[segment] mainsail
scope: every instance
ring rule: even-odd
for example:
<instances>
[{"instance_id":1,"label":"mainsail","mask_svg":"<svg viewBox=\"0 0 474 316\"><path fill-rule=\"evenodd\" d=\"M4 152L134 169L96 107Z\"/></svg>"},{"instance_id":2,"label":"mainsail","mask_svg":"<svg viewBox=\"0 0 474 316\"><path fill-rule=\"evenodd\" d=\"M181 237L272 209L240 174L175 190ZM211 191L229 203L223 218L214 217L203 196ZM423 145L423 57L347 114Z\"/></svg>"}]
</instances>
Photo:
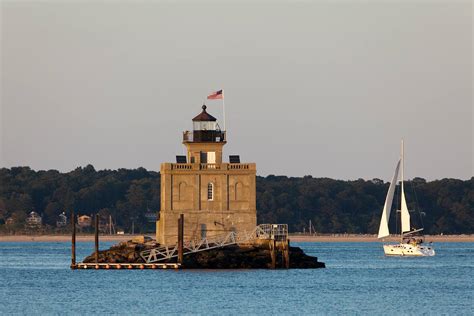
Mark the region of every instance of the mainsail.
<instances>
[{"instance_id":1,"label":"mainsail","mask_svg":"<svg viewBox=\"0 0 474 316\"><path fill-rule=\"evenodd\" d=\"M383 238L389 236L389 229L388 225L393 199L394 194L399 172L400 163L400 159L396 166L396 167L386 198L381 219L378 236L378 238Z\"/></svg>"}]
</instances>

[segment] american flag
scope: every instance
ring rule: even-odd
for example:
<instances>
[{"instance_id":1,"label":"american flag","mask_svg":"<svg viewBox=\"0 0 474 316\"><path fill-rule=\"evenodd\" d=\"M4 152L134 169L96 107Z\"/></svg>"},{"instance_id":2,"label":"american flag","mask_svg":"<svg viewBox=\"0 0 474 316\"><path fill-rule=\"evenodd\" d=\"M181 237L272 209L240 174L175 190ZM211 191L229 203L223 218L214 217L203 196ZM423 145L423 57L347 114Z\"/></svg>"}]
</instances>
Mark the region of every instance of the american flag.
<instances>
[{"instance_id":1,"label":"american flag","mask_svg":"<svg viewBox=\"0 0 474 316\"><path fill-rule=\"evenodd\" d=\"M211 94L207 96L207 99L215 100L216 99L223 99L223 90L219 90L215 92L214 92Z\"/></svg>"}]
</instances>

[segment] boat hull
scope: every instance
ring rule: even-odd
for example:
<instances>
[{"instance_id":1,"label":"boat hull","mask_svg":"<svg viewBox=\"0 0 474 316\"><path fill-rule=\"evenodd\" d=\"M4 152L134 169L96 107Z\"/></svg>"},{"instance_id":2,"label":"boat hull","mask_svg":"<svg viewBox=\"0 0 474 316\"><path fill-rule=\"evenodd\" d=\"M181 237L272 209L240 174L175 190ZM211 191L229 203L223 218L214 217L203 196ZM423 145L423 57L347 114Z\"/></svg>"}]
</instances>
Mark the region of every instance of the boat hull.
<instances>
[{"instance_id":1,"label":"boat hull","mask_svg":"<svg viewBox=\"0 0 474 316\"><path fill-rule=\"evenodd\" d=\"M414 256L418 257L423 256L435 256L435 250L430 246L428 246L417 244L401 243L399 244L391 244L383 245L385 255L390 256Z\"/></svg>"}]
</instances>

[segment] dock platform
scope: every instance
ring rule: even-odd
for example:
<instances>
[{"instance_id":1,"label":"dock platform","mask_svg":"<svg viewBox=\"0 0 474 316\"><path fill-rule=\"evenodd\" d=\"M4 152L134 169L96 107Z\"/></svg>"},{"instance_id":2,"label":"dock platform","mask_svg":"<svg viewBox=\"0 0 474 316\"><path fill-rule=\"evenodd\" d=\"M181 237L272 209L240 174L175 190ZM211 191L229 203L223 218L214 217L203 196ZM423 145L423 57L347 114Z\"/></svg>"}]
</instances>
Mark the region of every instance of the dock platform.
<instances>
[{"instance_id":1,"label":"dock platform","mask_svg":"<svg viewBox=\"0 0 474 316\"><path fill-rule=\"evenodd\" d=\"M79 263L75 265L71 265L71 269L75 270L78 269L93 269L97 270L102 269L106 270L115 269L180 269L182 264L176 263L155 263L151 264L147 263Z\"/></svg>"}]
</instances>

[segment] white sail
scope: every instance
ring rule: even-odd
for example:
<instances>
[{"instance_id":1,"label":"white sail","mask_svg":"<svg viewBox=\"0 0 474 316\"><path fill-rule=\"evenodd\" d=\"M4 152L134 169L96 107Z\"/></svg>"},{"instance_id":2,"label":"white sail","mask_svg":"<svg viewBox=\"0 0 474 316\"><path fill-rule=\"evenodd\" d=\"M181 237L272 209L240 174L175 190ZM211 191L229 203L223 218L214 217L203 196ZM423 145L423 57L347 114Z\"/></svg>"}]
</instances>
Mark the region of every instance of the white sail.
<instances>
[{"instance_id":1,"label":"white sail","mask_svg":"<svg viewBox=\"0 0 474 316\"><path fill-rule=\"evenodd\" d=\"M410 227L410 216L405 197L404 189L402 184L401 195L401 219L402 233L409 232L411 228Z\"/></svg>"},{"instance_id":2,"label":"white sail","mask_svg":"<svg viewBox=\"0 0 474 316\"><path fill-rule=\"evenodd\" d=\"M383 238L389 236L389 229L388 225L393 199L395 188L396 187L399 170L400 164L400 160L399 160L396 166L395 172L392 179L386 198L383 210L380 224L379 229L378 238Z\"/></svg>"},{"instance_id":3,"label":"white sail","mask_svg":"<svg viewBox=\"0 0 474 316\"><path fill-rule=\"evenodd\" d=\"M404 143L402 139L401 144L401 156L396 168L385 202L379 229L378 238L383 238L389 236L389 229L388 225L393 198L394 193L397 182L399 168L401 165L400 178L400 194L401 210L399 211L401 215L401 239L399 244L385 244L383 247L385 255L390 256L435 256L435 251L431 245L427 246L423 244L423 238L414 238L416 232L423 230L423 228L410 231L410 216L406 201L404 186Z\"/></svg>"}]
</instances>

